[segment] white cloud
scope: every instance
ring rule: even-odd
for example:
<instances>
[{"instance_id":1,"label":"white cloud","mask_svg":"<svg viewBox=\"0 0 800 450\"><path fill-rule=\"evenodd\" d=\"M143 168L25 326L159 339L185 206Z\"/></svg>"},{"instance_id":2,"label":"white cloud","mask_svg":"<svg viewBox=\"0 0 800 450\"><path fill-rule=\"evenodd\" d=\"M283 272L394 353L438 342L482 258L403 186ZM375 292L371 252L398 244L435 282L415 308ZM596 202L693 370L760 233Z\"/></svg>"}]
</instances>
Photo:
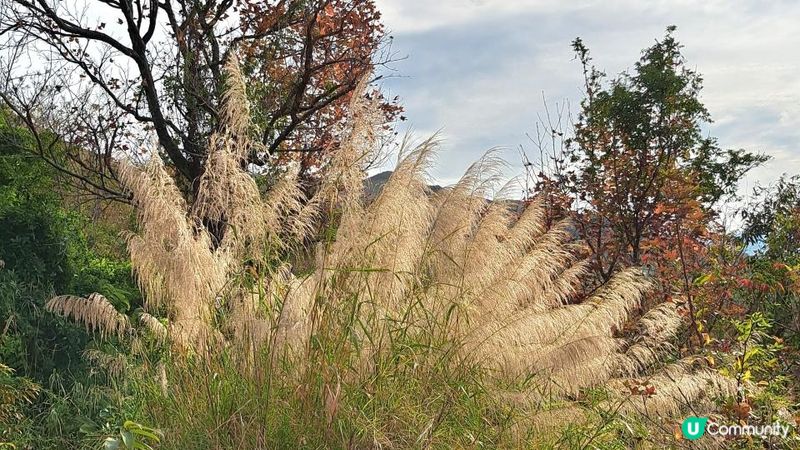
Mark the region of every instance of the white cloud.
<instances>
[{"instance_id":1,"label":"white cloud","mask_svg":"<svg viewBox=\"0 0 800 450\"><path fill-rule=\"evenodd\" d=\"M377 4L389 29L395 33L401 33L424 32L439 28L466 25L492 17L499 17L521 12L529 12L533 10L546 10L555 8L556 2L533 0L376 0Z\"/></svg>"},{"instance_id":2,"label":"white cloud","mask_svg":"<svg viewBox=\"0 0 800 450\"><path fill-rule=\"evenodd\" d=\"M527 142L525 133L534 131L537 115L543 112L542 91L551 103L568 98L574 110L580 99L581 73L568 45L573 38L580 35L591 49L597 65L612 75L632 66L642 50L663 35L666 25L678 25L677 37L684 45L689 64L705 76L703 99L716 122L708 127L724 147L743 148L772 154L774 160L743 182L745 186L773 180L783 172L800 173L800 62L795 55L800 43L797 24L800 19L800 2L663 1L639 2L621 0L560 2L509 0L378 0L386 25L395 37L395 49L410 58L395 64L401 76L388 81L386 87L403 99L410 122L419 130L442 129L446 141L440 159L441 179L454 179L469 163L491 146L508 146L507 156L516 163L516 147Z\"/></svg>"}]
</instances>

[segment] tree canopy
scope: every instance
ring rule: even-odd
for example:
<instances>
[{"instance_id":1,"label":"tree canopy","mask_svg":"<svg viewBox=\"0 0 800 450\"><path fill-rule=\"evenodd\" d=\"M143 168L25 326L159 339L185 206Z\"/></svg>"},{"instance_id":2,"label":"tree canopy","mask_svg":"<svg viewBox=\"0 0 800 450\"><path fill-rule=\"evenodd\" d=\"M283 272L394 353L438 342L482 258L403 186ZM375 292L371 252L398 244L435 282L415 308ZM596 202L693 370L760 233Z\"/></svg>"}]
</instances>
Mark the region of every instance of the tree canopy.
<instances>
[{"instance_id":1,"label":"tree canopy","mask_svg":"<svg viewBox=\"0 0 800 450\"><path fill-rule=\"evenodd\" d=\"M35 151L94 193L123 201L126 197L118 188L114 158L151 148L146 130L155 133L161 151L191 194L204 170L210 135L220 127L220 110L227 81L221 67L229 57L238 56L246 74L258 147L253 149L247 163L261 168L288 159L300 160L304 172L310 174L335 142L345 121L351 94L362 77L372 77L373 68L391 61L389 42L373 0L281 0L259 1L207 0L103 0L69 3L40 0L3 0L0 18L2 63L0 67L0 98L36 134ZM400 109L395 100L381 102L385 122L393 120ZM58 156L49 146L57 139L81 149ZM46 129L55 134L50 141L40 134Z\"/></svg>"}]
</instances>

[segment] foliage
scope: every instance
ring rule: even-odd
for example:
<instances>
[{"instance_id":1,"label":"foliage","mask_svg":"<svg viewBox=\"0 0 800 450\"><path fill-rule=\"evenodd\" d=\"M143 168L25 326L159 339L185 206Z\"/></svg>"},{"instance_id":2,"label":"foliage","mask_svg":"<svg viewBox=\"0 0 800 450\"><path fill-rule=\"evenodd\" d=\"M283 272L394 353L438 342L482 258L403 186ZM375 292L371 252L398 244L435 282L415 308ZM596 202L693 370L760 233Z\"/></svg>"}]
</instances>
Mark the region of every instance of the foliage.
<instances>
[{"instance_id":1,"label":"foliage","mask_svg":"<svg viewBox=\"0 0 800 450\"><path fill-rule=\"evenodd\" d=\"M205 0L152 2L137 0L127 3L105 2L100 17L84 14L91 2L46 4L27 0L4 0L0 22L3 53L1 99L35 135L49 130L54 139L37 139L33 152L97 196L128 201L119 187L113 159L120 153L138 157L148 130L155 131L164 157L180 178L179 185L189 193L195 188L193 181L203 174L211 134L220 131L224 92L229 82L222 70L226 60L236 54L242 59L253 103L256 127L250 130L260 145L247 159L260 169L270 169L279 158L300 160L303 174L309 175L341 135L353 91L375 66L388 63L391 57L380 16L372 0L317 0L223 1ZM400 110L397 101L381 98L384 123L395 120ZM57 154L51 152L50 141L66 141L73 151ZM47 52L30 51L47 47ZM381 97L377 88L371 94Z\"/></svg>"},{"instance_id":2,"label":"foliage","mask_svg":"<svg viewBox=\"0 0 800 450\"><path fill-rule=\"evenodd\" d=\"M741 211L745 223L742 237L747 244L765 246L771 257L778 259L784 259L788 256L798 257L791 254L797 248L796 241L784 241L781 236L772 236L773 240L778 239L772 246L764 245L771 235L784 233L789 230L787 226L800 207L800 175L792 177L783 176L772 186L757 186L754 190L753 200ZM784 221L783 225L775 222ZM783 255L784 251L790 254Z\"/></svg>"},{"instance_id":3,"label":"foliage","mask_svg":"<svg viewBox=\"0 0 800 450\"><path fill-rule=\"evenodd\" d=\"M70 412L59 420L73 420L93 410L86 405L74 406L80 396L70 397L71 393L77 394L82 390L75 384L88 383L90 371L81 355L90 339L78 327L45 311L44 304L55 292L72 292L86 294L102 288L120 310L135 308L140 302L140 295L130 276L130 264L111 255L98 254L89 242L110 241L108 234L116 232L103 229L100 222L91 222L79 212L66 208L70 203L69 193L62 190L55 171L44 162L31 156L24 148L31 138L30 134L5 120L6 115L0 115L0 208L0 360L4 366L16 371L15 375L3 373L3 387L18 385L31 378L40 388L40 394L19 406L18 412L23 417L10 423L0 420L5 425L15 425L1 440L9 442L19 448L48 448L51 444L40 435L77 436L77 426L63 425L51 427L51 423L68 404ZM64 440L53 437L52 447L64 446Z\"/></svg>"},{"instance_id":4,"label":"foliage","mask_svg":"<svg viewBox=\"0 0 800 450\"><path fill-rule=\"evenodd\" d=\"M710 121L710 114L700 100L702 76L688 67L671 26L664 38L645 50L631 73L626 72L605 84L605 74L595 68L584 43L578 38L572 45L583 68L586 92L572 137L552 129L553 147L563 141L562 149L554 148L549 171L538 174L538 191L552 207L562 209L554 216L575 218L578 234L585 240L593 256L593 270L601 283L620 266L645 264L662 284L659 297L675 301L689 326L680 354L696 350L708 355L708 362L718 363L720 356L746 344L736 340L742 334L731 323L746 324L759 329L757 342L748 351L770 356L753 364L763 368L762 377L775 380L774 389L740 420L772 415L771 405L790 405L792 386L780 374L797 365L795 346L779 350L767 343L796 338L797 289L795 268L797 187L793 179L782 179L773 187L756 189L757 198L744 210L745 224L741 237L723 228L715 206L736 198L737 180L768 158L741 150L722 150L714 138L702 137L701 127ZM740 390L752 391L755 380L742 381L746 372L739 360L739 369L728 372L739 377ZM774 321L773 336L766 335L765 320ZM762 310L767 316L751 315Z\"/></svg>"},{"instance_id":5,"label":"foliage","mask_svg":"<svg viewBox=\"0 0 800 450\"><path fill-rule=\"evenodd\" d=\"M74 239L77 235L74 221L60 207L52 172L45 164L18 151L16 146L4 145L0 147L0 195L3 201L0 205L0 258L3 262L0 272L0 318L4 331L0 338L0 356L5 363L22 373L41 382L57 367L69 370L86 341L81 333L69 332L48 314L42 314L41 307L51 291L68 289L74 276L69 263L74 250ZM3 123L2 131L5 141L23 141L28 137L25 133Z\"/></svg>"},{"instance_id":6,"label":"foliage","mask_svg":"<svg viewBox=\"0 0 800 450\"><path fill-rule=\"evenodd\" d=\"M14 370L4 364L0 364L0 448L7 444L9 439L19 432L21 428L25 426L28 419L24 413L25 408L34 402L39 392L39 386L25 378L14 376Z\"/></svg>"},{"instance_id":7,"label":"foliage","mask_svg":"<svg viewBox=\"0 0 800 450\"><path fill-rule=\"evenodd\" d=\"M87 435L87 439L95 438L101 441L103 450L154 450L151 445L156 445L160 443L163 436L160 430L154 429L126 419L123 424L118 426L111 425L109 422L105 422L102 427L87 425L80 430ZM101 417L109 415L105 414Z\"/></svg>"},{"instance_id":8,"label":"foliage","mask_svg":"<svg viewBox=\"0 0 800 450\"><path fill-rule=\"evenodd\" d=\"M749 309L764 312L774 323L775 333L793 344L795 350L800 343L800 299L798 295L800 291L800 211L800 179L796 176L789 178L783 177L770 187L756 187L753 198L742 210L744 225L741 235L742 241L751 247L751 254L748 258L747 273L740 281L743 287L749 288L752 293L747 299Z\"/></svg>"},{"instance_id":9,"label":"foliage","mask_svg":"<svg viewBox=\"0 0 800 450\"><path fill-rule=\"evenodd\" d=\"M319 2L311 7L311 20L296 20L282 33L269 34L266 30L283 20L283 16L305 7L297 4L286 7L258 1L245 2L239 19L241 28L254 33L267 33L264 39L244 40L238 52L252 107L253 120L261 134L260 139L267 147L267 154L282 153L281 158L299 160L301 164L301 174L308 174L309 169L319 168L329 153L340 144L341 130L347 119L355 85L361 78L369 76L372 69L371 59L378 64L386 63L385 32L380 13L373 1L336 0ZM379 90L375 89L368 94L380 99L381 123L391 123L401 110L396 99L384 99ZM331 98L330 104L315 113L315 104L328 102ZM299 106L299 111L291 113L293 101Z\"/></svg>"},{"instance_id":10,"label":"foliage","mask_svg":"<svg viewBox=\"0 0 800 450\"><path fill-rule=\"evenodd\" d=\"M273 446L280 440L273 430L285 432L295 446L455 446L528 442L532 427L513 422L585 410L574 400L588 390L604 387L607 394L596 409L624 417L672 418L690 407L704 410L734 393L734 380L720 376L699 358L679 358L673 343L683 325L675 302L644 303L653 285L638 267L618 271L602 287L582 296L587 271L581 244L573 243L569 220L546 227L544 207L535 201L519 212L503 199L485 199L498 186L500 161L491 153L475 163L455 185L432 193L423 178L436 146L432 139L404 152L396 169L374 201L363 200L364 164L375 150L375 102L355 95L349 131L333 155L317 194L306 198L295 173L288 172L263 196L244 166L252 144L248 137L247 101L242 91L232 90L224 111L226 129L210 138L213 145L194 203L188 205L159 159L139 168L128 163L121 169L121 181L133 194L139 228L129 239L132 265L145 296L145 309L166 312L166 327L148 317L137 326L97 293L88 297L58 296L47 302L48 310L71 317L126 349L125 355L92 353L110 372L143 374L119 385L142 408L133 413L168 430L177 447ZM289 266L291 252L308 252L307 243L322 225L318 219L324 210L337 210L336 232L330 241L313 242L315 258L299 272ZM166 333L165 352L142 352L151 326ZM254 430L252 424L284 420L287 411L298 417L288 425ZM227 218L214 237L201 223L202 218ZM240 74L233 59L225 69L231 78ZM197 435L196 429L215 429L211 435ZM587 423L600 414L589 409Z\"/></svg>"},{"instance_id":11,"label":"foliage","mask_svg":"<svg viewBox=\"0 0 800 450\"><path fill-rule=\"evenodd\" d=\"M40 162L22 163L31 135L4 122L7 137L0 174L0 216L13 234L0 242L0 318L4 323L0 353L24 378L0 366L0 410L20 419L8 441L19 448L429 448L502 447L579 448L682 447L672 428L688 410L755 424L792 418L791 341L777 327L788 327L792 314L774 299L792 298L798 266L791 258L797 228L792 207L756 214L766 250L747 256L744 241L716 227L713 205L734 193L736 179L763 159L742 151L723 151L698 131L709 115L699 100L700 76L686 68L670 28L663 40L646 50L633 75L624 74L605 88L580 40L574 46L585 68L588 95L560 172L541 181L547 190L522 206L498 197L501 161L490 153L474 164L455 185L432 192L425 177L437 145L434 138L402 151L396 169L374 199L363 198L364 168L375 154L385 112L364 78L350 97L342 129L318 171L322 181L313 194L306 190L298 167L280 171L273 182L259 184L248 170L249 159L263 147L254 131L267 120L257 107L251 111L245 77L264 76L252 89L285 89L269 85L282 65L240 69L232 56L220 72L226 83L217 126L210 127L203 168L188 199L181 190L181 175L156 157L144 164L114 163L120 186L136 208L136 224L126 238L131 262L98 251L84 216L61 205L64 194L52 169ZM335 9L322 9L314 21L325 29L309 32L310 21L287 24L288 35L316 39L343 26ZM292 14L278 8L272 15L245 3L246 26L269 27ZM351 21L369 29L377 18L368 1ZM266 41L242 50L260 54L285 44ZM92 333L88 337L56 316L77 320ZM374 51L369 40L354 43Z\"/></svg>"},{"instance_id":12,"label":"foliage","mask_svg":"<svg viewBox=\"0 0 800 450\"><path fill-rule=\"evenodd\" d=\"M741 150L721 150L713 138L702 138L701 125L710 121L709 113L699 98L703 78L688 67L681 52L681 46L673 36L674 27L669 27L664 38L644 51L632 74L625 72L606 86L603 82L605 75L594 67L587 48L579 38L573 42L573 47L583 67L586 91L573 136L566 141L563 155L556 155L558 171L553 174L556 190L573 204L579 229L595 256L594 270L605 281L619 265L648 263L660 267L661 263L676 259L669 253L682 253L701 247L713 216L712 206L722 198L733 195L739 177L767 159ZM683 278L679 272L661 277L670 283Z\"/></svg>"},{"instance_id":13,"label":"foliage","mask_svg":"<svg viewBox=\"0 0 800 450\"><path fill-rule=\"evenodd\" d=\"M791 377L786 375L786 353L788 349L781 338L771 335L773 325L762 313L756 312L741 320L731 320L730 324L734 338L722 340L714 344L715 350L711 353L722 363L720 371L736 378L738 395L727 404L723 410L731 422L759 424L768 424L777 421L794 425L795 419L791 414L792 403L787 394L791 389ZM800 435L792 433L785 445L798 442ZM739 438L739 444L746 444L747 438ZM779 442L771 442L777 446Z\"/></svg>"}]
</instances>

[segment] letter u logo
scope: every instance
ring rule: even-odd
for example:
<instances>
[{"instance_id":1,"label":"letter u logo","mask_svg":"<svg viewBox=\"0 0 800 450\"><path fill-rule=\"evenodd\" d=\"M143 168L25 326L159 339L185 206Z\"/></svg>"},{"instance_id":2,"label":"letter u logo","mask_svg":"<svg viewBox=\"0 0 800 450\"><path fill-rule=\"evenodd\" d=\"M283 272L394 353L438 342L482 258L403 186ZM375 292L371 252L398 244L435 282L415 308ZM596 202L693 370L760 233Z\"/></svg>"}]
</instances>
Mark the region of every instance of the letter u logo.
<instances>
[{"instance_id":1,"label":"letter u logo","mask_svg":"<svg viewBox=\"0 0 800 450\"><path fill-rule=\"evenodd\" d=\"M690 416L685 419L682 424L682 432L684 437L689 440L695 440L703 436L705 432L705 428L708 418L706 417L698 417Z\"/></svg>"}]
</instances>

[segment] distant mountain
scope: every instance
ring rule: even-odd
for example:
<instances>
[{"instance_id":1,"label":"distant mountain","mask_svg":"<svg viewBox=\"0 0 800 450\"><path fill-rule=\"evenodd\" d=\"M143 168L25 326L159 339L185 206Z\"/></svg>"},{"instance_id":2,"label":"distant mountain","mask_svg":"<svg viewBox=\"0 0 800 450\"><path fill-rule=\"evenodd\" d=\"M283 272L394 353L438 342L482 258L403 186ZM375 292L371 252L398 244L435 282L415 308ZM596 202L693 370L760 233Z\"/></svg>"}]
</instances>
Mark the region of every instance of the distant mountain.
<instances>
[{"instance_id":1,"label":"distant mountain","mask_svg":"<svg viewBox=\"0 0 800 450\"><path fill-rule=\"evenodd\" d=\"M393 172L394 171L385 171L369 177L365 181L365 191L367 198L371 199L375 197L379 194L383 187L388 181Z\"/></svg>"},{"instance_id":2,"label":"distant mountain","mask_svg":"<svg viewBox=\"0 0 800 450\"><path fill-rule=\"evenodd\" d=\"M394 171L385 171L369 177L365 181L365 192L368 199L373 199L379 194L383 187L388 181L393 172ZM438 185L429 185L428 187L435 192L442 189L442 186Z\"/></svg>"},{"instance_id":3,"label":"distant mountain","mask_svg":"<svg viewBox=\"0 0 800 450\"><path fill-rule=\"evenodd\" d=\"M367 201L373 201L381 191L383 187L388 181L393 172L394 171L384 171L367 178L364 182L364 187ZM515 200L513 199L509 201L513 210L520 211L524 206L524 202L521 200ZM427 185L432 192L436 192L444 188L439 185Z\"/></svg>"}]
</instances>

